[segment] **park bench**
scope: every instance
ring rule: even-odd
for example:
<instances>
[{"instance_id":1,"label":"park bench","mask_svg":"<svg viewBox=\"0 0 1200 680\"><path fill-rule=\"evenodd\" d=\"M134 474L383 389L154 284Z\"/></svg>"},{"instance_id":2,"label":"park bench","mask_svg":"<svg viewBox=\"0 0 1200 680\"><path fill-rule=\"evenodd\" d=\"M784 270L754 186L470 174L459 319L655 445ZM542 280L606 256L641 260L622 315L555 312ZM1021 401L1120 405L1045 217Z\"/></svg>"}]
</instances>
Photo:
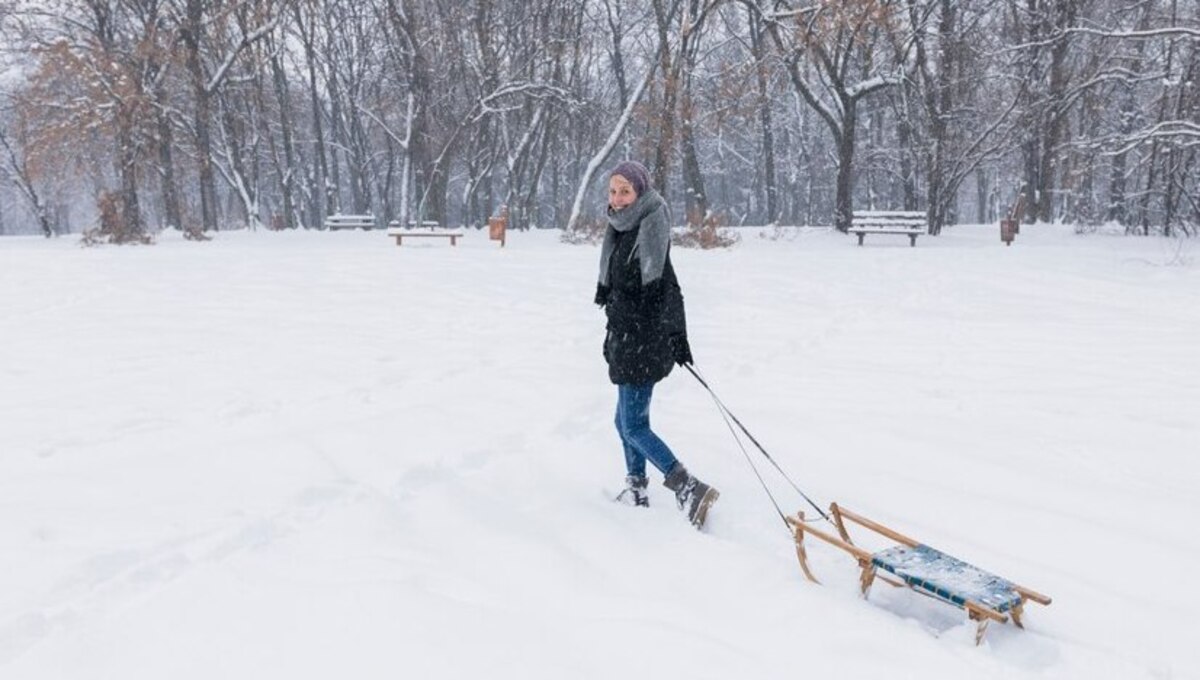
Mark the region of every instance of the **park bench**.
<instances>
[{"instance_id":1,"label":"park bench","mask_svg":"<svg viewBox=\"0 0 1200 680\"><path fill-rule=\"evenodd\" d=\"M858 211L853 214L850 227L848 231L858 236L858 245L862 247L865 235L870 234L897 234L909 236L911 246L915 246L917 236L927 233L928 229L925 212L916 211Z\"/></svg>"},{"instance_id":2,"label":"park bench","mask_svg":"<svg viewBox=\"0 0 1200 680\"><path fill-rule=\"evenodd\" d=\"M785 519L793 531L797 556L805 576L814 582L818 582L809 567L803 538L809 534L849 553L857 562L861 570L859 584L862 596L866 598L875 580L880 580L897 587L907 587L916 592L964 610L976 625L975 644L980 644L990 622L1006 623L1010 621L1019 628L1023 628L1024 605L1028 600L1049 606L1051 598L995 575L899 533L879 523L840 507L835 503L830 505L830 515L838 536L823 531L806 522L803 511ZM845 519L897 543L892 547L876 552L866 550L851 541Z\"/></svg>"},{"instance_id":3,"label":"park bench","mask_svg":"<svg viewBox=\"0 0 1200 680\"><path fill-rule=\"evenodd\" d=\"M451 245L456 246L458 238L463 236L462 231L452 230L441 230L439 222L427 220L419 222L408 220L408 228L402 228L399 221L394 220L389 223L387 235L394 238L397 246L401 246L403 238L444 238L449 239Z\"/></svg>"},{"instance_id":4,"label":"park bench","mask_svg":"<svg viewBox=\"0 0 1200 680\"><path fill-rule=\"evenodd\" d=\"M348 229L353 229L357 228L366 229L373 229L375 226L375 220L374 216L369 214L361 215L352 215L336 214L327 216L324 223L324 227L329 230Z\"/></svg>"}]
</instances>

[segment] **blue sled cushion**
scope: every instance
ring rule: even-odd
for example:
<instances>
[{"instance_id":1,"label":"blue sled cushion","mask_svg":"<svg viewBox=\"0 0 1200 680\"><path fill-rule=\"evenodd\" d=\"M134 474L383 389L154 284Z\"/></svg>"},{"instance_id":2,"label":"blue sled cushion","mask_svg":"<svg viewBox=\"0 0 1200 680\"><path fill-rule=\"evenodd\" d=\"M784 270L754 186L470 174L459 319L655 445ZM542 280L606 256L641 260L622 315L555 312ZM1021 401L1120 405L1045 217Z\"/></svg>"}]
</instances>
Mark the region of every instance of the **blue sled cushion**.
<instances>
[{"instance_id":1,"label":"blue sled cushion","mask_svg":"<svg viewBox=\"0 0 1200 680\"><path fill-rule=\"evenodd\" d=\"M970 600L1000 612L1006 612L1021 603L1021 597L1011 582L925 545L914 547L896 546L873 555L872 560L875 565L898 576L910 586L921 589L937 597L960 607L965 607L966 601Z\"/></svg>"}]
</instances>

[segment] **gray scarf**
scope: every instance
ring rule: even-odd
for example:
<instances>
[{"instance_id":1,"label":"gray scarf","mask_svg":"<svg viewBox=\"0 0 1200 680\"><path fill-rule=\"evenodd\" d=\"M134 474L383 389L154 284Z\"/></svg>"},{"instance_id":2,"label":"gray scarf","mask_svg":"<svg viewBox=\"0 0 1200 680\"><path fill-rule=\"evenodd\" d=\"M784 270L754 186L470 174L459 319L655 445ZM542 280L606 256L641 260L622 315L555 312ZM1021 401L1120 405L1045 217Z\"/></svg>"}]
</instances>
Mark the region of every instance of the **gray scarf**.
<instances>
[{"instance_id":1,"label":"gray scarf","mask_svg":"<svg viewBox=\"0 0 1200 680\"><path fill-rule=\"evenodd\" d=\"M609 262L615 247L616 232L629 232L640 224L643 228L637 234L637 242L630 254L638 254L641 261L642 281L644 286L658 279L662 274L670 238L669 221L665 202L656 190L649 189L632 204L621 210L608 209L607 219L608 225L602 247L598 282L602 285L608 285Z\"/></svg>"}]
</instances>

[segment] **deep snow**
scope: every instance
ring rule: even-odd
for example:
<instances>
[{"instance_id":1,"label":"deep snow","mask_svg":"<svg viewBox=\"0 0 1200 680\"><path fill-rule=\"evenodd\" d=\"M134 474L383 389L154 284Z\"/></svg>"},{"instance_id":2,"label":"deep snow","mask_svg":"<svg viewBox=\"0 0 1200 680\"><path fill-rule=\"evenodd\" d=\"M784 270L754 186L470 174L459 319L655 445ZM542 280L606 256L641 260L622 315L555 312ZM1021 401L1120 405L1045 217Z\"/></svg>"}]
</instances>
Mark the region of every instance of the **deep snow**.
<instances>
[{"instance_id":1,"label":"deep snow","mask_svg":"<svg viewBox=\"0 0 1200 680\"><path fill-rule=\"evenodd\" d=\"M0 247L0 677L13 679L414 678L960 678L1200 678L1193 560L1198 559L1200 269L1165 240L1075 235L1058 226L1027 227L1007 249L993 227L955 227L939 238L870 237L862 249L849 237L822 230L788 230L776 241L751 232L726 252L671 251L684 290L696 363L726 403L811 496L842 504L1055 599L1051 607L1028 606L1026 631L994 625L979 649L961 611L879 584L866 603L856 596L857 568L846 555L818 543L808 549L822 587L804 581L786 533L705 392L682 370L658 386L652 411L655 428L690 468L723 491L704 535L688 528L654 477L649 511L610 503L624 472L612 418L615 396L600 355L604 317L591 303L598 248L559 244L556 232L511 234L504 250L474 231L453 248L441 243L395 245L381 233L223 233L206 245L167 236L155 247L82 249L73 239L3 238ZM804 504L776 480L772 483L789 512Z\"/></svg>"}]
</instances>

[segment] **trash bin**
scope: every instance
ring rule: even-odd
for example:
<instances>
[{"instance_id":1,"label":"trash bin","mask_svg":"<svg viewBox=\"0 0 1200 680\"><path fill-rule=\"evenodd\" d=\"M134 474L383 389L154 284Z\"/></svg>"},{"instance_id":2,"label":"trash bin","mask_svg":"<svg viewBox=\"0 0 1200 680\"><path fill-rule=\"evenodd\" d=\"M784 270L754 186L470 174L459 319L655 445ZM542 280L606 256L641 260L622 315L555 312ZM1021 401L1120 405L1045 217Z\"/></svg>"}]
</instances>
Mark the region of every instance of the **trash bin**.
<instances>
[{"instance_id":1,"label":"trash bin","mask_svg":"<svg viewBox=\"0 0 1200 680\"><path fill-rule=\"evenodd\" d=\"M489 236L490 240L500 241L501 248L505 246L506 236L507 214L507 210L506 206L502 206L500 216L492 217L488 219Z\"/></svg>"},{"instance_id":2,"label":"trash bin","mask_svg":"<svg viewBox=\"0 0 1200 680\"><path fill-rule=\"evenodd\" d=\"M1017 232L1017 220L1005 218L1000 220L1000 233L1001 239L1005 244L1006 246L1011 245Z\"/></svg>"}]
</instances>

